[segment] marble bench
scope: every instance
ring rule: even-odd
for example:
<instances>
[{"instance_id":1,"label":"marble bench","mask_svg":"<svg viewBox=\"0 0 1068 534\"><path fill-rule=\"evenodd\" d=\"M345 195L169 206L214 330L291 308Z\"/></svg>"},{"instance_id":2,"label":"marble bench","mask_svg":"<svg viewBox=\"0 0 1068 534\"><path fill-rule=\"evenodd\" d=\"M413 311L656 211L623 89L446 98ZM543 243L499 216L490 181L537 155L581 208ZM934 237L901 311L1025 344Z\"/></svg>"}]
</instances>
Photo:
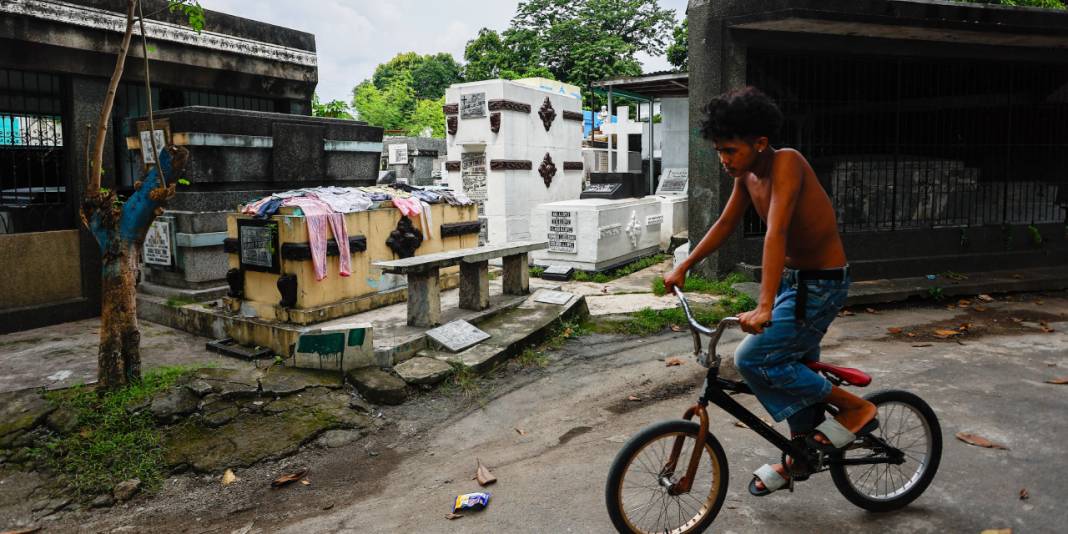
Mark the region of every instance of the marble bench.
<instances>
[{"instance_id":1,"label":"marble bench","mask_svg":"<svg viewBox=\"0 0 1068 534\"><path fill-rule=\"evenodd\" d=\"M408 291L407 324L413 326L428 327L440 324L441 314L439 279L440 269L460 264L460 308L480 311L489 307L488 264L490 259L503 258L503 294L522 295L529 293L528 252L547 248L547 242L513 242L505 245L492 245L423 255L397 260L373 262L374 266L389 274L406 275Z\"/></svg>"}]
</instances>

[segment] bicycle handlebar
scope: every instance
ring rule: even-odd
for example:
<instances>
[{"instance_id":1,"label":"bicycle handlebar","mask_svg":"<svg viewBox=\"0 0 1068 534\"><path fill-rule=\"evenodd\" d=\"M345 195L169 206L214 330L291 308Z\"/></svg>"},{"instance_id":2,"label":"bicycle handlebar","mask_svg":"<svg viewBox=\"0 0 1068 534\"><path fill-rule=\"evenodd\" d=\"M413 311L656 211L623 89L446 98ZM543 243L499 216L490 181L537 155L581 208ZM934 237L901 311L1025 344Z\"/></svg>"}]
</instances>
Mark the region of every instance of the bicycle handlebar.
<instances>
[{"instance_id":1,"label":"bicycle handlebar","mask_svg":"<svg viewBox=\"0 0 1068 534\"><path fill-rule=\"evenodd\" d=\"M712 359L711 365L705 365L718 367L719 360L716 350L717 345L723 332L730 326L740 324L739 318L735 316L726 317L720 320L717 326L714 330L700 324L693 315L684 294L677 286L672 289L679 300L689 323L694 338L695 354L699 361L702 359L702 349L699 334L704 334L710 337L708 351L705 356L710 355Z\"/></svg>"}]
</instances>

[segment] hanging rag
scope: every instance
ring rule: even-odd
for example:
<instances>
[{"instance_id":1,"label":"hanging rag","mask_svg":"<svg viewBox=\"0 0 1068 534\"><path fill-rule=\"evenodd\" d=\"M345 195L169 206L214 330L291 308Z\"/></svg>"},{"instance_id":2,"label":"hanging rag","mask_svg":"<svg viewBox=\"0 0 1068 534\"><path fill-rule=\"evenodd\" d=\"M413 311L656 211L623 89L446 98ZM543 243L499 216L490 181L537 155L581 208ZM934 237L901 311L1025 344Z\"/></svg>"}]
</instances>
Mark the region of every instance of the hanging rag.
<instances>
[{"instance_id":1,"label":"hanging rag","mask_svg":"<svg viewBox=\"0 0 1068 534\"><path fill-rule=\"evenodd\" d=\"M317 282L325 279L327 275L326 257L327 251L327 237L326 232L328 225L332 232L339 250L339 274L344 277L351 276L351 259L347 232L343 215L332 211L330 205L316 198L308 197L292 197L284 200L284 206L295 206L300 208L304 214L309 236L309 244L311 251L313 267Z\"/></svg>"}]
</instances>

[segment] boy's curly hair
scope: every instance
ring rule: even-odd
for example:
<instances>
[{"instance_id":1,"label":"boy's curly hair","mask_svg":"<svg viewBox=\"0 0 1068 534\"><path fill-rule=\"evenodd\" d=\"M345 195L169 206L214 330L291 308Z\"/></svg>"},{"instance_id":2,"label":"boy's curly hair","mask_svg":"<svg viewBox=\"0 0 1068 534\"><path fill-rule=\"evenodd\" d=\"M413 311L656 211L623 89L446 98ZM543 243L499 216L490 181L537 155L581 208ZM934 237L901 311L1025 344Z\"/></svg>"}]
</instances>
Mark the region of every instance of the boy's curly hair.
<instances>
[{"instance_id":1,"label":"boy's curly hair","mask_svg":"<svg viewBox=\"0 0 1068 534\"><path fill-rule=\"evenodd\" d=\"M774 138L778 134L784 119L777 105L766 94L751 86L727 92L712 99L704 109L705 117L700 126L702 136L710 140L721 139L765 137Z\"/></svg>"}]
</instances>

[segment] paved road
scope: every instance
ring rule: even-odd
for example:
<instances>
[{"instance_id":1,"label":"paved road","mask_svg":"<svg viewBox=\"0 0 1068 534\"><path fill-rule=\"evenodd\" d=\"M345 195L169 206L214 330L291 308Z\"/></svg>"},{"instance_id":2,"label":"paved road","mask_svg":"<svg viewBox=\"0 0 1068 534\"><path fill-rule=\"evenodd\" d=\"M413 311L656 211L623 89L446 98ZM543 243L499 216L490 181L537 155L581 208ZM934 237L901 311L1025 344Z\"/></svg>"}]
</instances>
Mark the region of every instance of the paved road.
<instances>
[{"instance_id":1,"label":"paved road","mask_svg":"<svg viewBox=\"0 0 1068 534\"><path fill-rule=\"evenodd\" d=\"M720 532L970 532L1011 527L1016 532L1064 532L1068 443L1068 386L1045 384L1048 379L1068 375L1068 299L1064 293L984 305L985 311L936 307L888 310L838 319L824 344L824 360L865 369L876 377L870 389L903 388L919 394L933 406L941 420L945 447L940 473L926 493L906 510L880 516L859 510L839 495L826 474L808 481L793 494L783 492L763 499L751 498L744 489L752 470L778 453L752 433L733 425L733 419L718 409L711 410L712 430L726 448L731 474L727 501L713 528ZM285 525L285 532L478 532L611 532L602 499L606 472L621 442L649 423L679 416L697 394L687 388L699 383L704 372L691 362L668 368L661 359L688 353L691 342L683 333L634 340L594 336L581 339L563 350L542 377L429 431L424 450L406 456L373 491L318 515ZM480 489L470 478L478 456L500 480L491 488L493 499L487 510L451 522L444 517L456 495ZM1009 447L1006 451L968 446L953 437L958 432L972 432ZM959 341L927 339L934 328L954 326L969 322L969 333ZM888 339L887 326L919 334L913 338ZM1023 487L1030 493L1028 501L1018 498ZM629 394L644 398L641 402L626 401ZM1042 332L1041 321L1057 332ZM760 410L751 398L745 399L751 409Z\"/></svg>"}]
</instances>

